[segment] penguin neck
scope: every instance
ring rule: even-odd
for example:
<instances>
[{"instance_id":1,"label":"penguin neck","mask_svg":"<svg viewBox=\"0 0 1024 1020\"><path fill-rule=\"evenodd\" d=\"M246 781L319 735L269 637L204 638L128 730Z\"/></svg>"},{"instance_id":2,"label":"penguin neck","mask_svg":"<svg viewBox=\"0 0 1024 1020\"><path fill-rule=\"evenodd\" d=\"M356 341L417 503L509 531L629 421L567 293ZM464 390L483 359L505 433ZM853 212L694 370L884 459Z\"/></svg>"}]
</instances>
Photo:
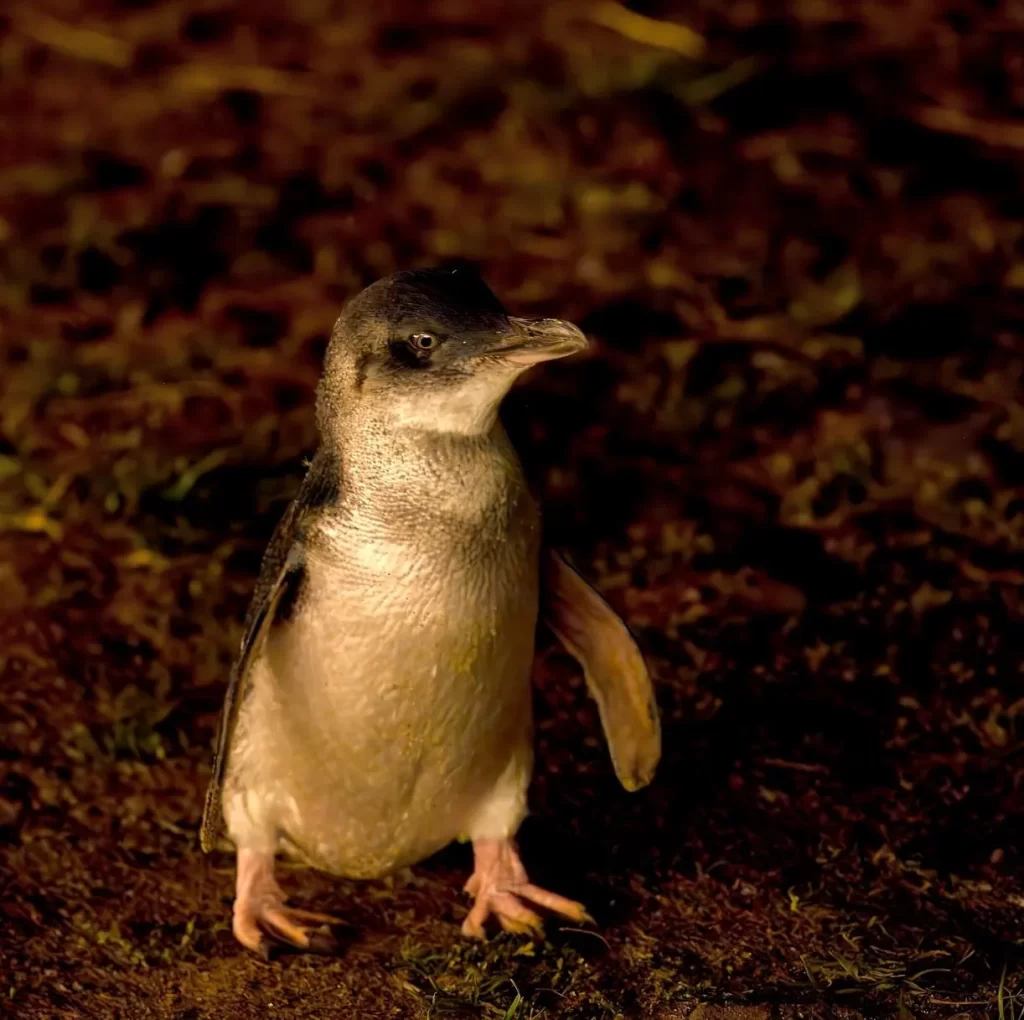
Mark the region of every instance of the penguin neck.
<instances>
[{"instance_id":1,"label":"penguin neck","mask_svg":"<svg viewBox=\"0 0 1024 1020\"><path fill-rule=\"evenodd\" d=\"M470 518L507 499L510 492L523 486L520 462L496 414L487 431L470 433L441 431L418 427L349 429L336 440L343 502L363 513L393 515L398 507L419 509L421 513Z\"/></svg>"}]
</instances>

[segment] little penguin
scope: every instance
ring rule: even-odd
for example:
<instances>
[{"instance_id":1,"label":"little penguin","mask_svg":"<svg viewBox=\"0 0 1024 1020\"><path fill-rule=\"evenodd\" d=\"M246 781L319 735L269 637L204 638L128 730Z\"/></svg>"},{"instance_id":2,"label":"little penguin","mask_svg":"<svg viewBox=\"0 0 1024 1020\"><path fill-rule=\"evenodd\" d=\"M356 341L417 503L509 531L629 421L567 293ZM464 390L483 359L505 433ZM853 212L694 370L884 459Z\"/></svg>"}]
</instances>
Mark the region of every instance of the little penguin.
<instances>
[{"instance_id":1,"label":"little penguin","mask_svg":"<svg viewBox=\"0 0 1024 1020\"><path fill-rule=\"evenodd\" d=\"M600 715L618 779L630 791L650 782L661 753L660 721L645 661L623 620L561 555L542 546L540 513L499 417L499 406L517 377L532 366L582 351L589 342L577 327L561 320L512 318L475 270L412 269L375 282L346 304L331 334L315 402L320 444L265 553L223 709L201 831L203 850L215 848L223 826L237 856L233 933L244 946L264 954L277 945L318 952L334 950L330 916L290 906L274 874L278 853L340 877L373 879L423 860L456 839L473 843L474 870L465 888L473 902L461 930L481 938L490 918L511 931L540 930L540 909L578 922L589 919L583 905L530 883L514 840L525 815L533 762L530 678L537 624L542 619L580 665Z\"/></svg>"}]
</instances>

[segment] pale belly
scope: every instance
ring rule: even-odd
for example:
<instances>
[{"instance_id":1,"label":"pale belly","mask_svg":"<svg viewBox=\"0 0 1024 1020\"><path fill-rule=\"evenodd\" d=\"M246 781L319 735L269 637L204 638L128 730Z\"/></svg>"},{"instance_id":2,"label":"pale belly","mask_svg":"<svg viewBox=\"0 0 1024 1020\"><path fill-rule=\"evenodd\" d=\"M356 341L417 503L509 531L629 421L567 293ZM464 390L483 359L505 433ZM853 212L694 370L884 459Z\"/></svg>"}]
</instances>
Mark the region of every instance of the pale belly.
<instances>
[{"instance_id":1,"label":"pale belly","mask_svg":"<svg viewBox=\"0 0 1024 1020\"><path fill-rule=\"evenodd\" d=\"M530 766L531 667L537 608L536 554L532 534L510 539L469 565L416 562L373 579L356 565L310 563L307 594L294 621L274 634L252 677L252 692L242 707L225 793L229 830L253 825L273 828L280 846L324 870L353 877L372 877L425 858L454 839L471 835L474 819L502 785L527 785Z\"/></svg>"}]
</instances>

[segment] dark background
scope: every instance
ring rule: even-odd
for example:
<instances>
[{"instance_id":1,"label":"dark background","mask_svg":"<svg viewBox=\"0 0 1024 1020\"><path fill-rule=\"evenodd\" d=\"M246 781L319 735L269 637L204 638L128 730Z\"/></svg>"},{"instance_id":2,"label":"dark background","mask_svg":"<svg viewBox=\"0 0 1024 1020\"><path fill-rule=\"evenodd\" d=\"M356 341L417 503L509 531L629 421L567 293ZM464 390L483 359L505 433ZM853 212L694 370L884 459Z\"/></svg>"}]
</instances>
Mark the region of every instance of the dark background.
<instances>
[{"instance_id":1,"label":"dark background","mask_svg":"<svg viewBox=\"0 0 1024 1020\"><path fill-rule=\"evenodd\" d=\"M700 1017L1019 1017L1024 1009L1021 750L1024 553L1024 118L1024 16L1018 6L941 0L639 3L640 21L615 4L62 1L2 6L0 55L0 996L17 1017L687 1017L700 1004L750 1006ZM354 928L342 959L292 958L269 966L241 950L230 937L231 857L200 855L196 836L216 717L262 548L315 442L311 401L326 336L344 300L381 274L456 258L475 260L512 312L573 317L595 338L592 354L539 371L510 399L507 416L558 539L637 631L655 673L665 721L665 758L655 786L632 797L619 789L575 667L546 643L537 665L538 771L523 848L535 878L586 901L600 922L594 933L550 928L548 943L501 938L481 947L458 938L468 855L459 848L390 883L353 884L299 871L285 878L298 901L343 915Z\"/></svg>"}]
</instances>

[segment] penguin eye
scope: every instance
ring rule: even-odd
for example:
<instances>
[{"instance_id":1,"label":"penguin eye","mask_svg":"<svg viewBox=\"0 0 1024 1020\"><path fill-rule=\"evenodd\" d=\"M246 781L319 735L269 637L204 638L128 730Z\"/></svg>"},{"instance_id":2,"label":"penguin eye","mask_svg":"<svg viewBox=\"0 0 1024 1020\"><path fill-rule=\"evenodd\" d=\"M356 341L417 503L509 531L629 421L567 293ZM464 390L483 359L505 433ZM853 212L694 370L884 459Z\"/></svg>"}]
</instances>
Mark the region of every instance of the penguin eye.
<instances>
[{"instance_id":1,"label":"penguin eye","mask_svg":"<svg viewBox=\"0 0 1024 1020\"><path fill-rule=\"evenodd\" d=\"M427 352L434 350L439 346L440 342L436 336L428 333L415 333L410 336L408 341L411 346L418 351Z\"/></svg>"}]
</instances>

